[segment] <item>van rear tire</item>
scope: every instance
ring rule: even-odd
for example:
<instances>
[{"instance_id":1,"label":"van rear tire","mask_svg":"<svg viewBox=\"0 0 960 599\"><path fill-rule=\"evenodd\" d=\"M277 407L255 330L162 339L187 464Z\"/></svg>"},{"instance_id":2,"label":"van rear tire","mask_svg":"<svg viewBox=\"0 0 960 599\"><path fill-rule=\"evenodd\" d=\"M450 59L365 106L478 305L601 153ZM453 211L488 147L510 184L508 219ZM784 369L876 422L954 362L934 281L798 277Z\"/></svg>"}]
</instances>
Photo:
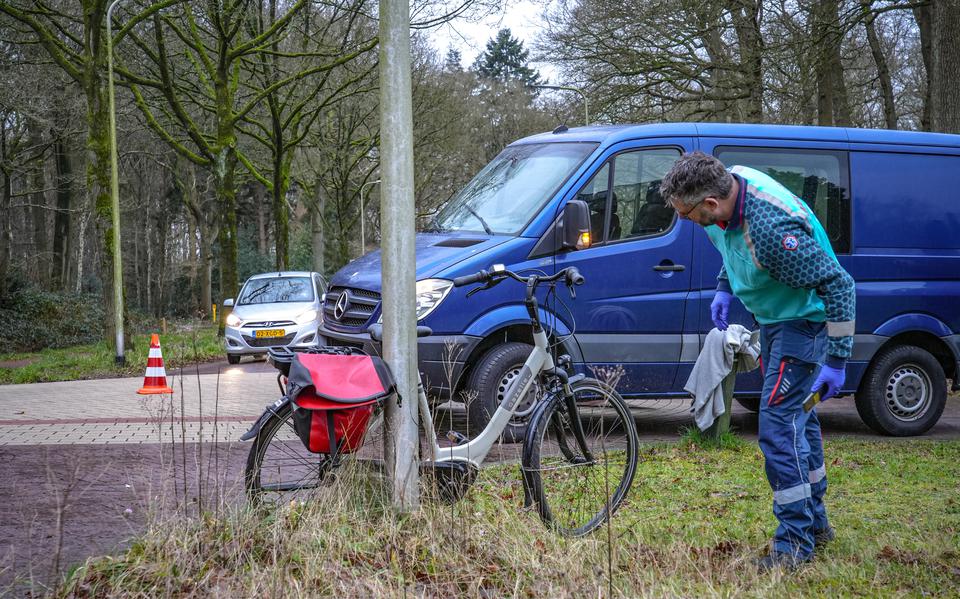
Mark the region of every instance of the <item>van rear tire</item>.
<instances>
[{"instance_id":1,"label":"van rear tire","mask_svg":"<svg viewBox=\"0 0 960 599\"><path fill-rule=\"evenodd\" d=\"M896 345L883 350L874 358L865 375L855 402L860 417L870 428L881 434L901 437L921 435L934 426L942 415L946 400L946 378L942 367L933 355L921 348L909 345Z\"/></svg>"},{"instance_id":2,"label":"van rear tire","mask_svg":"<svg viewBox=\"0 0 960 599\"><path fill-rule=\"evenodd\" d=\"M760 409L760 396L754 397L735 397L736 401L744 408L754 413L759 413Z\"/></svg>"},{"instance_id":3,"label":"van rear tire","mask_svg":"<svg viewBox=\"0 0 960 599\"><path fill-rule=\"evenodd\" d=\"M503 398L508 386L519 374L521 368L533 349L533 345L517 342L511 342L495 346L482 355L471 372L464 389L468 421L468 436L475 437L487 426ZM535 383L526 397L518 404L518 412L503 431L502 440L508 443L517 443L523 441L529 419L532 415L534 405L541 395L539 386Z\"/></svg>"}]
</instances>

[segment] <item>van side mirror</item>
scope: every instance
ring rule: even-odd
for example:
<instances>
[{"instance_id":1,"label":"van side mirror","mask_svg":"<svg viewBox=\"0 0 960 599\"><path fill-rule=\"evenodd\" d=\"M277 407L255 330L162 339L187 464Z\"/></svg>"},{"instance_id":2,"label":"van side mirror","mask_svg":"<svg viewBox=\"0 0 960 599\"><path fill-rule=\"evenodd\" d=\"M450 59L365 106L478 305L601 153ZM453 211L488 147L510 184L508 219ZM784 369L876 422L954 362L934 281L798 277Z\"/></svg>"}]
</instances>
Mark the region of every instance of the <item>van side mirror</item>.
<instances>
[{"instance_id":1,"label":"van side mirror","mask_svg":"<svg viewBox=\"0 0 960 599\"><path fill-rule=\"evenodd\" d=\"M228 299L224 300L223 305L225 307L233 307L234 305L234 301L233 297Z\"/></svg>"},{"instance_id":2,"label":"van side mirror","mask_svg":"<svg viewBox=\"0 0 960 599\"><path fill-rule=\"evenodd\" d=\"M569 200L564 208L561 224L562 230L561 241L561 248L568 250L585 249L589 247L591 242L590 233L590 221L589 208L586 202L582 200Z\"/></svg>"}]
</instances>

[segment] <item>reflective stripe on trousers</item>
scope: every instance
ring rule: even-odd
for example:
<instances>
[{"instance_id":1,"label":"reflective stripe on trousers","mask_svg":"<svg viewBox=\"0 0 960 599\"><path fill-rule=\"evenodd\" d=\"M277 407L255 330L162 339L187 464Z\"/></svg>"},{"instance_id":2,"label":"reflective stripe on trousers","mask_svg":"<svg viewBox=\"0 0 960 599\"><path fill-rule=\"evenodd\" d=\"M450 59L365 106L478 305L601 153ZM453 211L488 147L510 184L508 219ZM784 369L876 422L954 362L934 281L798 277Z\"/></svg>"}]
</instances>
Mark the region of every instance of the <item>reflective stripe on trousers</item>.
<instances>
[{"instance_id":1,"label":"reflective stripe on trousers","mask_svg":"<svg viewBox=\"0 0 960 599\"><path fill-rule=\"evenodd\" d=\"M773 493L773 511L779 522L774 538L774 551L794 554L805 559L813 553L815 530L825 529L828 524L823 498L826 488L826 480L820 427L815 411L803 412L802 403L811 388L826 348L826 333L824 324L804 321L790 321L761 327L762 360L765 366L763 390L760 403L759 444L765 458L765 471Z\"/></svg>"}]
</instances>

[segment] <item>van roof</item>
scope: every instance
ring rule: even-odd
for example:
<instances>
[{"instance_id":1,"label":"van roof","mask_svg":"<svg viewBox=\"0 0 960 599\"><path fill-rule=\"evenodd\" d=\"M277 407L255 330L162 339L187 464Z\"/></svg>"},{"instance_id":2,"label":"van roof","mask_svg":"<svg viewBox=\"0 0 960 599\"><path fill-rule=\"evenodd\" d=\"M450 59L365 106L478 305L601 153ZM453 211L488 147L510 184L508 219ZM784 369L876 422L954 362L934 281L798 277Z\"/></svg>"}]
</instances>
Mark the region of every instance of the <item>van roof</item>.
<instances>
[{"instance_id":1,"label":"van roof","mask_svg":"<svg viewBox=\"0 0 960 599\"><path fill-rule=\"evenodd\" d=\"M710 123L664 123L658 124L596 126L579 127L556 133L542 133L519 140L515 144L538 143L559 141L584 142L596 142L609 145L625 140L650 137L729 137L763 139L826 141L858 143L936 146L960 149L960 135L909 131L784 125Z\"/></svg>"}]
</instances>

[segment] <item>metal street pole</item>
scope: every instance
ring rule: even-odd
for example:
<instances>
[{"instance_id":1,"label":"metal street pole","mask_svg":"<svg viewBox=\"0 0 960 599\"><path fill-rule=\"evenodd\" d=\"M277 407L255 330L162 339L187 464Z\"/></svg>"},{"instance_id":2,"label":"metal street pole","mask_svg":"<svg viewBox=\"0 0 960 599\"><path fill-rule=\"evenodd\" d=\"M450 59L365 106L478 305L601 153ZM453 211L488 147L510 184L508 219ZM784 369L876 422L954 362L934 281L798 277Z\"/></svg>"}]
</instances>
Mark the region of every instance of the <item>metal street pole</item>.
<instances>
[{"instance_id":1,"label":"metal street pole","mask_svg":"<svg viewBox=\"0 0 960 599\"><path fill-rule=\"evenodd\" d=\"M583 99L584 103L585 125L590 125L589 112L589 105L587 96L585 92L578 88L567 86L540 84L536 84L529 87L563 90L577 92Z\"/></svg>"},{"instance_id":2,"label":"metal street pole","mask_svg":"<svg viewBox=\"0 0 960 599\"><path fill-rule=\"evenodd\" d=\"M112 34L112 11L121 0L114 0L108 7L106 18L107 23L108 85L109 133L111 168L111 191L113 267L114 303L114 318L116 353L115 360L117 365L125 365L124 340L124 328L123 317L124 311L121 248L117 142L116 129L113 55Z\"/></svg>"},{"instance_id":3,"label":"metal street pole","mask_svg":"<svg viewBox=\"0 0 960 599\"><path fill-rule=\"evenodd\" d=\"M397 392L403 397L402 406L391 400L386 406L385 458L394 508L400 512L415 510L419 505L419 436L418 432L416 307L415 294L415 231L412 104L409 0L381 0L379 7L379 51L381 142L381 177L382 285L383 355L392 368L397 382Z\"/></svg>"},{"instance_id":4,"label":"metal street pole","mask_svg":"<svg viewBox=\"0 0 960 599\"><path fill-rule=\"evenodd\" d=\"M374 181L370 181L363 184L360 189L360 214L361 236L361 240L360 257L365 253L365 228L364 224L365 218L363 193L365 188L371 185L381 183L380 179Z\"/></svg>"}]
</instances>

